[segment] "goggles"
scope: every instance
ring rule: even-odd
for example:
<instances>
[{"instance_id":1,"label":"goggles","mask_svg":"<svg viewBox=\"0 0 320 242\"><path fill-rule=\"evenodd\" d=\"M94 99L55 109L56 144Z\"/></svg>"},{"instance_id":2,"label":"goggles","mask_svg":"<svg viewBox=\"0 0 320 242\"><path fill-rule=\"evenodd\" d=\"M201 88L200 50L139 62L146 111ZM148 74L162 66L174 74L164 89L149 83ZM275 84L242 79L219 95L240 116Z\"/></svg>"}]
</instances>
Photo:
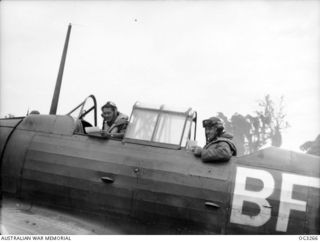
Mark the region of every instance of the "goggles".
<instances>
[{"instance_id":1,"label":"goggles","mask_svg":"<svg viewBox=\"0 0 320 242\"><path fill-rule=\"evenodd\" d=\"M204 120L202 122L203 128L210 127L212 127L219 124L222 124L221 121L209 119Z\"/></svg>"},{"instance_id":2,"label":"goggles","mask_svg":"<svg viewBox=\"0 0 320 242\"><path fill-rule=\"evenodd\" d=\"M109 101L103 106L110 106L116 108L116 104L110 101Z\"/></svg>"},{"instance_id":3,"label":"goggles","mask_svg":"<svg viewBox=\"0 0 320 242\"><path fill-rule=\"evenodd\" d=\"M110 108L110 107L116 110L117 108L116 104L110 101L109 100L106 104L101 107L101 111L102 110L105 108Z\"/></svg>"},{"instance_id":4,"label":"goggles","mask_svg":"<svg viewBox=\"0 0 320 242\"><path fill-rule=\"evenodd\" d=\"M203 120L202 124L204 128L213 126L214 124L214 122L212 120L208 119L207 120Z\"/></svg>"}]
</instances>

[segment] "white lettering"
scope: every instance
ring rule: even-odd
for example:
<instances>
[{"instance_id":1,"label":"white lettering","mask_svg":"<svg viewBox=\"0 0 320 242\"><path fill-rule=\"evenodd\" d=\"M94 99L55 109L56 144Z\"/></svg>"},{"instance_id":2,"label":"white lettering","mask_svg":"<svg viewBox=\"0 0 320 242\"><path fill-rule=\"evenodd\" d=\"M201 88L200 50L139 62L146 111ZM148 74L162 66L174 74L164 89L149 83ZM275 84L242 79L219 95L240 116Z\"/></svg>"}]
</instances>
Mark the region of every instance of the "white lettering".
<instances>
[{"instance_id":1,"label":"white lettering","mask_svg":"<svg viewBox=\"0 0 320 242\"><path fill-rule=\"evenodd\" d=\"M272 176L269 172L262 170L253 169L241 167L237 167L235 185L230 222L239 224L248 225L256 227L262 226L264 224L270 219L271 215L271 207L269 203L266 198L270 196L273 192L275 184L274 180ZM258 205L260 209L259 215L251 216L242 214L242 210L244 201L252 202ZM263 181L263 188L259 191L254 191L246 190L246 182L248 177L257 179Z\"/></svg>"},{"instance_id":2,"label":"white lettering","mask_svg":"<svg viewBox=\"0 0 320 242\"><path fill-rule=\"evenodd\" d=\"M306 202L300 200L292 199L293 186L296 185L306 186L311 187L320 188L320 179L318 178L303 176L291 174L285 174L285 172L282 176L282 185L281 189L280 202L278 218L276 228L277 232L278 231L286 232L288 225L290 213L291 210L296 210L306 212Z\"/></svg>"}]
</instances>

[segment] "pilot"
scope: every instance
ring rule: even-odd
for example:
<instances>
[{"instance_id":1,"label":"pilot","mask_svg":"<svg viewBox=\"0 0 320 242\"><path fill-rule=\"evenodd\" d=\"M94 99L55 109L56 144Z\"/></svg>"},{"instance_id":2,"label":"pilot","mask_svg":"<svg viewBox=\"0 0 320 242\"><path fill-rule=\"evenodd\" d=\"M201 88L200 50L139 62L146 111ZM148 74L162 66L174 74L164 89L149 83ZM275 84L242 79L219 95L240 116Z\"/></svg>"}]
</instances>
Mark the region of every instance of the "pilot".
<instances>
[{"instance_id":1,"label":"pilot","mask_svg":"<svg viewBox=\"0 0 320 242\"><path fill-rule=\"evenodd\" d=\"M117 138L122 139L124 136L126 128L128 124L128 116L119 112L116 105L113 102L109 101L104 105L102 106L101 111L102 109L102 113L101 115L103 118L102 132L103 136L105 136Z\"/></svg>"},{"instance_id":2,"label":"pilot","mask_svg":"<svg viewBox=\"0 0 320 242\"><path fill-rule=\"evenodd\" d=\"M203 162L210 162L229 161L232 156L236 156L237 152L236 148L234 144L231 140L233 137L232 135L225 132L224 127L220 119L216 117L212 117L203 121L203 126L205 129L206 141L206 145L202 148L198 146L192 148L194 155L201 158Z\"/></svg>"}]
</instances>

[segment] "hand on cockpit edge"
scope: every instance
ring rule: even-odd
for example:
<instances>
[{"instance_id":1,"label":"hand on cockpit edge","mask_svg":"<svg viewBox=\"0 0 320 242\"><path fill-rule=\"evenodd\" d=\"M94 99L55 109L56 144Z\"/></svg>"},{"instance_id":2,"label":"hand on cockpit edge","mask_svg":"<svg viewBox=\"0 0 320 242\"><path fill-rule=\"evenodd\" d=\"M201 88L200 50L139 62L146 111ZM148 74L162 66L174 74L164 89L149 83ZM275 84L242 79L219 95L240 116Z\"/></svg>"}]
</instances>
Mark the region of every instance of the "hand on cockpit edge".
<instances>
[{"instance_id":1,"label":"hand on cockpit edge","mask_svg":"<svg viewBox=\"0 0 320 242\"><path fill-rule=\"evenodd\" d=\"M110 133L102 130L101 132L101 136L105 138L111 138L112 136Z\"/></svg>"},{"instance_id":2,"label":"hand on cockpit edge","mask_svg":"<svg viewBox=\"0 0 320 242\"><path fill-rule=\"evenodd\" d=\"M196 157L200 157L201 156L202 148L203 147L197 146L193 147L192 146L191 150Z\"/></svg>"}]
</instances>

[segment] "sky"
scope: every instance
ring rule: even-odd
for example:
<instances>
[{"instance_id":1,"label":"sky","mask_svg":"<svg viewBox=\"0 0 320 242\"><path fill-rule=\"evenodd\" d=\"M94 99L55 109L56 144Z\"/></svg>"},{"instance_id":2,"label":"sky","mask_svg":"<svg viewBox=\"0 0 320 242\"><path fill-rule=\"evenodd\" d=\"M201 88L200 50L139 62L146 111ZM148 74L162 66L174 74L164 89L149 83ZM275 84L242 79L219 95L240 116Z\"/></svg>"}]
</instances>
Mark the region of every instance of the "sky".
<instances>
[{"instance_id":1,"label":"sky","mask_svg":"<svg viewBox=\"0 0 320 242\"><path fill-rule=\"evenodd\" d=\"M72 29L57 114L66 114L89 95L94 93L100 107L109 100L115 102L121 112L130 115L132 107L136 101L153 104L165 104L175 107L190 107L197 111L200 121L221 112L230 117L234 113L254 115L254 111L258 109L258 101L268 94L276 101L284 96L285 110L290 127L283 131L283 148L298 151L300 145L309 140L314 140L320 132L319 98L320 84L319 62L320 58L320 1L313 0L225 1L80 1L16 1L1 0L0 8L0 118L10 113L16 116L24 115L30 110L39 110L41 114L49 113L50 106L68 25L72 22ZM204 133L199 121L198 141L200 145L204 145Z\"/></svg>"}]
</instances>

